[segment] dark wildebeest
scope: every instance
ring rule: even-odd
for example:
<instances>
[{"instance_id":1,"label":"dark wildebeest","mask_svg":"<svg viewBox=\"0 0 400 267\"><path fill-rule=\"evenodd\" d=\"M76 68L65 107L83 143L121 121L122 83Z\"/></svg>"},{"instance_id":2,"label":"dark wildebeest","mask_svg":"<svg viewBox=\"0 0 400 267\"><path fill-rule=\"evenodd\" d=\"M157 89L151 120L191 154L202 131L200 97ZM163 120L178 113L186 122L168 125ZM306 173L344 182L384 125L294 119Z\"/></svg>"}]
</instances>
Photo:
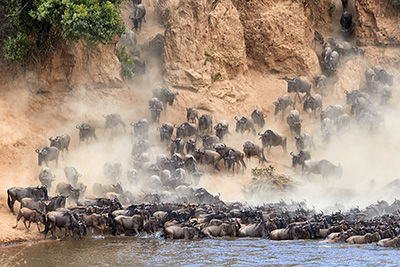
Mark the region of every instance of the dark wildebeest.
<instances>
[{"instance_id":1,"label":"dark wildebeest","mask_svg":"<svg viewBox=\"0 0 400 267\"><path fill-rule=\"evenodd\" d=\"M15 213L14 212L13 208L15 201L22 202L20 201L24 198L32 198L35 200L43 199L48 201L48 197L47 190L46 186L38 186L36 187L29 187L25 188L21 187L13 187L8 189L7 192L8 197L7 202L10 209L13 213Z\"/></svg>"},{"instance_id":2,"label":"dark wildebeest","mask_svg":"<svg viewBox=\"0 0 400 267\"><path fill-rule=\"evenodd\" d=\"M79 144L85 141L86 139L88 143L89 139L93 139L96 141L98 140L95 131L95 127L87 123L83 123L81 124L76 126L77 129L79 129L79 137L80 141Z\"/></svg>"},{"instance_id":3,"label":"dark wildebeest","mask_svg":"<svg viewBox=\"0 0 400 267\"><path fill-rule=\"evenodd\" d=\"M282 113L282 120L283 120L286 108L289 106L294 104L289 95L286 94L281 97L279 97L277 101L272 103L275 105L275 109L274 113L275 117L275 122L277 119L277 115L280 110Z\"/></svg>"},{"instance_id":4,"label":"dark wildebeest","mask_svg":"<svg viewBox=\"0 0 400 267\"><path fill-rule=\"evenodd\" d=\"M218 143L220 140L218 136L214 135L209 136L209 135L202 136L204 135L202 135L198 136L202 139L203 143L203 147L206 148L210 149L212 148L214 144Z\"/></svg>"},{"instance_id":5,"label":"dark wildebeest","mask_svg":"<svg viewBox=\"0 0 400 267\"><path fill-rule=\"evenodd\" d=\"M64 135L49 138L50 144L50 146L58 148L62 153L62 157L63 155L64 148L68 154L69 152L70 136L66 134L62 134Z\"/></svg>"},{"instance_id":6,"label":"dark wildebeest","mask_svg":"<svg viewBox=\"0 0 400 267\"><path fill-rule=\"evenodd\" d=\"M336 166L327 160L319 160L321 161L315 160L306 160L304 163L304 172L306 176L310 176L310 173L316 174L320 174L324 179L328 178L330 176L334 176L338 178L342 177L342 168L340 165Z\"/></svg>"},{"instance_id":7,"label":"dark wildebeest","mask_svg":"<svg viewBox=\"0 0 400 267\"><path fill-rule=\"evenodd\" d=\"M75 188L70 184L68 184L64 182L60 182L59 184L58 182L56 189L56 193L58 193L61 195L69 195L69 199L70 199L76 203L78 202L81 190L80 188Z\"/></svg>"},{"instance_id":8,"label":"dark wildebeest","mask_svg":"<svg viewBox=\"0 0 400 267\"><path fill-rule=\"evenodd\" d=\"M362 97L359 97L355 99L351 107L351 114L353 114L357 117L358 117L364 112L368 112L369 109L372 104L372 103Z\"/></svg>"},{"instance_id":9,"label":"dark wildebeest","mask_svg":"<svg viewBox=\"0 0 400 267\"><path fill-rule=\"evenodd\" d=\"M272 146L282 146L283 150L286 152L287 137L282 136L269 129L262 134L259 133L260 139L262 140L263 148L267 148L267 152L269 153Z\"/></svg>"},{"instance_id":10,"label":"dark wildebeest","mask_svg":"<svg viewBox=\"0 0 400 267\"><path fill-rule=\"evenodd\" d=\"M341 28L341 32L349 32L351 31L352 21L352 14L348 12L343 12L343 13L340 20Z\"/></svg>"},{"instance_id":11,"label":"dark wildebeest","mask_svg":"<svg viewBox=\"0 0 400 267\"><path fill-rule=\"evenodd\" d=\"M38 153L38 165L41 166L44 161L47 167L49 163L49 162L54 160L56 163L56 167L58 166L58 162L59 152L58 148L54 147L50 147L46 146L41 151L38 149L35 150L36 153Z\"/></svg>"},{"instance_id":12,"label":"dark wildebeest","mask_svg":"<svg viewBox=\"0 0 400 267\"><path fill-rule=\"evenodd\" d=\"M346 9L348 5L348 0L341 0L343 8L344 9Z\"/></svg>"},{"instance_id":13,"label":"dark wildebeest","mask_svg":"<svg viewBox=\"0 0 400 267\"><path fill-rule=\"evenodd\" d=\"M111 129L111 131L116 131L119 124L121 124L124 130L125 131L126 131L125 124L122 120L121 116L118 114L110 114L108 115L104 115L102 116L106 119L105 126L105 130L107 129Z\"/></svg>"},{"instance_id":14,"label":"dark wildebeest","mask_svg":"<svg viewBox=\"0 0 400 267\"><path fill-rule=\"evenodd\" d=\"M131 127L132 125L134 128L134 133L136 137L144 138L146 139L148 138L149 122L146 120L148 119L140 119L139 121L135 123L131 123Z\"/></svg>"},{"instance_id":15,"label":"dark wildebeest","mask_svg":"<svg viewBox=\"0 0 400 267\"><path fill-rule=\"evenodd\" d=\"M212 132L213 123L212 119L212 115L208 114L203 114L198 120L198 129L200 134L208 133Z\"/></svg>"},{"instance_id":16,"label":"dark wildebeest","mask_svg":"<svg viewBox=\"0 0 400 267\"><path fill-rule=\"evenodd\" d=\"M394 76L388 73L385 69L378 65L373 67L373 71L375 72L377 81L378 81L384 85L392 86L393 84Z\"/></svg>"},{"instance_id":17,"label":"dark wildebeest","mask_svg":"<svg viewBox=\"0 0 400 267\"><path fill-rule=\"evenodd\" d=\"M258 109L257 109L252 112L251 117L254 123L258 125L260 130L261 129L265 126L265 118L267 118L267 116L262 110Z\"/></svg>"},{"instance_id":18,"label":"dark wildebeest","mask_svg":"<svg viewBox=\"0 0 400 267\"><path fill-rule=\"evenodd\" d=\"M299 94L300 93L305 93L305 95L303 98L310 96L311 85L308 81L295 77L297 78L290 79L286 77L284 78L288 85L288 93L295 92L294 103L295 105L297 96L301 104L302 100Z\"/></svg>"},{"instance_id":19,"label":"dark wildebeest","mask_svg":"<svg viewBox=\"0 0 400 267\"><path fill-rule=\"evenodd\" d=\"M44 166L40 172L39 176L39 180L41 183L41 185L43 185L47 187L49 191L51 188L52 183L55 179L56 175L53 175L51 172L50 168Z\"/></svg>"},{"instance_id":20,"label":"dark wildebeest","mask_svg":"<svg viewBox=\"0 0 400 267\"><path fill-rule=\"evenodd\" d=\"M68 235L73 236L73 231L77 231L80 237L85 236L87 231L85 223L74 213L66 212L53 211L46 214L46 227L44 233L46 238L48 232L51 231L53 236L58 238L55 234L56 227L60 228L65 228L65 235L63 239L67 237Z\"/></svg>"},{"instance_id":21,"label":"dark wildebeest","mask_svg":"<svg viewBox=\"0 0 400 267\"><path fill-rule=\"evenodd\" d=\"M164 123L161 127L162 128L157 128L160 132L160 143L169 142L169 139L170 141L173 133L174 127L172 124L168 123Z\"/></svg>"},{"instance_id":22,"label":"dark wildebeest","mask_svg":"<svg viewBox=\"0 0 400 267\"><path fill-rule=\"evenodd\" d=\"M229 131L228 124L226 120L221 120L216 126L214 126L215 131L216 129L216 136L222 141L225 135L229 133Z\"/></svg>"},{"instance_id":23,"label":"dark wildebeest","mask_svg":"<svg viewBox=\"0 0 400 267\"><path fill-rule=\"evenodd\" d=\"M186 154L193 154L196 149L197 149L196 146L196 140L192 138L187 141L185 146L186 150Z\"/></svg>"},{"instance_id":24,"label":"dark wildebeest","mask_svg":"<svg viewBox=\"0 0 400 267\"><path fill-rule=\"evenodd\" d=\"M171 156L176 153L180 153L182 156L184 153L185 141L180 138L176 138L174 139L175 140L171 139L170 150Z\"/></svg>"},{"instance_id":25,"label":"dark wildebeest","mask_svg":"<svg viewBox=\"0 0 400 267\"><path fill-rule=\"evenodd\" d=\"M153 97L149 102L149 110L151 111L152 123L159 122L161 112L163 109L163 105L161 101L157 98Z\"/></svg>"},{"instance_id":26,"label":"dark wildebeest","mask_svg":"<svg viewBox=\"0 0 400 267\"><path fill-rule=\"evenodd\" d=\"M291 136L293 139L293 134L294 132L294 136L299 135L300 135L301 129L301 124L302 120L300 120L300 115L298 111L296 110L291 110L289 115L287 117L286 121L290 128Z\"/></svg>"},{"instance_id":27,"label":"dark wildebeest","mask_svg":"<svg viewBox=\"0 0 400 267\"><path fill-rule=\"evenodd\" d=\"M304 163L306 160L310 160L311 158L310 152L302 150L300 150L300 151L297 155L292 152L290 154L292 157L292 168L294 168L295 169L297 165L301 166L303 171L304 169Z\"/></svg>"},{"instance_id":28,"label":"dark wildebeest","mask_svg":"<svg viewBox=\"0 0 400 267\"><path fill-rule=\"evenodd\" d=\"M224 158L224 159L227 163L228 172L231 168L233 173L234 173L235 169L235 165L237 165L237 170L238 172L241 165L245 168L243 168L243 172L247 167L244 161L244 157L245 155L242 151L235 149L229 149L226 154Z\"/></svg>"},{"instance_id":29,"label":"dark wildebeest","mask_svg":"<svg viewBox=\"0 0 400 267\"><path fill-rule=\"evenodd\" d=\"M59 208L65 208L66 200L69 196L68 195L66 196L62 195L58 195L56 196L51 198L48 203L46 207L46 211L48 212L50 211L54 211L58 209Z\"/></svg>"},{"instance_id":30,"label":"dark wildebeest","mask_svg":"<svg viewBox=\"0 0 400 267\"><path fill-rule=\"evenodd\" d=\"M28 231L30 227L32 222L37 223L37 228L39 232L41 232L40 228L40 224L46 224L45 217L41 212L27 208L21 208L17 216L16 221L16 225L12 227L15 228L16 228L20 219L23 218L23 222L27 231ZM30 221L29 222L28 226L26 225L26 221Z\"/></svg>"},{"instance_id":31,"label":"dark wildebeest","mask_svg":"<svg viewBox=\"0 0 400 267\"><path fill-rule=\"evenodd\" d=\"M20 210L22 208L28 208L32 210L36 210L43 213L47 212L47 206L49 202L48 200L38 199L40 200L35 200L32 198L30 198L26 197L21 200Z\"/></svg>"},{"instance_id":32,"label":"dark wildebeest","mask_svg":"<svg viewBox=\"0 0 400 267\"><path fill-rule=\"evenodd\" d=\"M297 150L300 151L306 149L304 148L309 148L311 151L311 149L315 149L315 145L313 141L313 136L306 134L301 134L303 135L299 135L295 136L295 141Z\"/></svg>"},{"instance_id":33,"label":"dark wildebeest","mask_svg":"<svg viewBox=\"0 0 400 267\"><path fill-rule=\"evenodd\" d=\"M172 106L177 95L179 95L179 93L178 92L172 93L169 89L160 87L161 86L157 86L157 87L153 89L153 97L157 98L162 102L165 109L166 111L167 107L167 103L170 106Z\"/></svg>"},{"instance_id":34,"label":"dark wildebeest","mask_svg":"<svg viewBox=\"0 0 400 267\"><path fill-rule=\"evenodd\" d=\"M239 132L242 134L247 131L248 133L252 132L255 134L256 134L256 130L255 129L253 120L245 117L243 116L240 120L236 115L234 118L236 121L236 128L235 130L238 134Z\"/></svg>"},{"instance_id":35,"label":"dark wildebeest","mask_svg":"<svg viewBox=\"0 0 400 267\"><path fill-rule=\"evenodd\" d=\"M322 110L322 99L321 95L317 94L313 95L315 96L311 96L306 99L303 104L303 111L305 112L309 112L311 118L311 112L315 113L314 114L314 117L317 118L317 110Z\"/></svg>"},{"instance_id":36,"label":"dark wildebeest","mask_svg":"<svg viewBox=\"0 0 400 267\"><path fill-rule=\"evenodd\" d=\"M176 137L179 138L189 137L195 135L197 135L197 125L186 122L184 123L183 123L179 126L175 126L176 130Z\"/></svg>"},{"instance_id":37,"label":"dark wildebeest","mask_svg":"<svg viewBox=\"0 0 400 267\"><path fill-rule=\"evenodd\" d=\"M253 143L249 141L246 141L243 145L243 151L246 157L249 158L253 156L257 156L259 160L259 163L267 162L267 161L264 154L264 149L260 146Z\"/></svg>"},{"instance_id":38,"label":"dark wildebeest","mask_svg":"<svg viewBox=\"0 0 400 267\"><path fill-rule=\"evenodd\" d=\"M142 21L146 22L145 18L146 12L146 10L143 4L140 4L136 5L134 13L134 18L131 18L134 25L135 30L137 31L141 31L141 29Z\"/></svg>"},{"instance_id":39,"label":"dark wildebeest","mask_svg":"<svg viewBox=\"0 0 400 267\"><path fill-rule=\"evenodd\" d=\"M195 123L196 122L196 118L197 120L199 119L198 114L198 110L195 108L186 108L187 113L186 118L187 118L187 122Z\"/></svg>"},{"instance_id":40,"label":"dark wildebeest","mask_svg":"<svg viewBox=\"0 0 400 267\"><path fill-rule=\"evenodd\" d=\"M71 166L65 166L63 170L66 178L68 182L72 184L72 186L76 187L78 182L79 177L83 176L77 171L75 167Z\"/></svg>"}]
</instances>

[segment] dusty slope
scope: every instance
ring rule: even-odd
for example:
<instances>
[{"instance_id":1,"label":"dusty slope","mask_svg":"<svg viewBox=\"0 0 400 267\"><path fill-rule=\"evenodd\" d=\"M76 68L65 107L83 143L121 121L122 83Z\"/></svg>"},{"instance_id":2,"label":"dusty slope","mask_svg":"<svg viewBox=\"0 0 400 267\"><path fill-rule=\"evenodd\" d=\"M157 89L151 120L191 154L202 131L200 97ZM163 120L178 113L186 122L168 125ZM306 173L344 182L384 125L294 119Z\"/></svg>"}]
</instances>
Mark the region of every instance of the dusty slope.
<instances>
[{"instance_id":1,"label":"dusty slope","mask_svg":"<svg viewBox=\"0 0 400 267\"><path fill-rule=\"evenodd\" d=\"M21 226L15 230L10 228L15 222L5 205L6 189L12 186L37 185L39 169L35 150L48 144L47 137L67 133L72 136L71 155L65 160L60 160L60 167L55 170L58 181L63 179L62 167L73 164L82 172L87 183L93 183L102 179L102 164L107 161L122 162L125 170L129 167L130 139L132 128L127 126L128 137L121 131L114 135L103 131L104 120L101 115L116 112L121 114L126 123L134 122L143 117L149 118L147 102L155 85L164 83L180 93L175 105L162 115L161 120L176 123L183 121L185 108L189 106L199 108L201 112L212 112L215 122L225 118L233 125L233 116L248 115L256 108L262 108L269 116L266 126L288 135L287 125L274 121L272 102L287 91L284 76L300 75L311 81L313 75L319 74L318 60L313 41L314 27L326 36L334 35L338 28L334 22L340 15L340 1L336 2L339 10L330 18L327 4L316 6L300 1L275 1L271 0L255 1L185 1L168 0L148 3L147 22L137 37L139 44L144 45L155 35L164 31L154 10L164 18L165 36L165 48L163 58L149 57L149 53L142 55L148 62L147 75L136 78L126 84L119 75L120 68L115 53L115 43L92 50L79 43L59 48L40 70L29 70L25 75L19 67L1 63L0 68L9 70L6 75L0 75L1 92L0 103L1 132L0 173L0 214L4 214L0 227L8 230L0 233L0 243L34 238L35 230L27 235ZM400 65L398 50L394 47L381 47L377 32L383 32L393 40L392 44L398 44L399 35L393 23L399 16L391 15L387 18L379 15L383 9L364 2L358 6L360 31L356 33L367 43L379 45L366 47L366 59L369 63L386 65L392 70L398 70ZM340 73L331 102L343 100L343 89L357 89L363 78L363 67L368 64L357 58L347 63ZM223 199L232 200L241 195L240 186L226 186L243 183L250 179L248 175L234 177L213 175L202 184L214 193L221 192ZM75 125L85 121L93 123L98 127L100 144L79 147ZM273 154L272 162L277 165L279 170L288 171L289 156L277 149ZM227 143L239 148L244 140L258 141L256 137L243 136L230 138ZM74 64L70 85L74 90L67 90L65 75ZM128 5L124 13L126 25L131 26L129 16L132 7ZM367 26L375 20L379 21L375 29ZM312 121L305 118L305 126L312 127ZM219 71L223 79L213 80ZM341 154L331 155L337 161ZM258 164L254 159L250 166ZM293 148L293 144L289 144L289 150ZM368 18L373 13L374 19ZM389 135L388 140L394 137Z\"/></svg>"}]
</instances>

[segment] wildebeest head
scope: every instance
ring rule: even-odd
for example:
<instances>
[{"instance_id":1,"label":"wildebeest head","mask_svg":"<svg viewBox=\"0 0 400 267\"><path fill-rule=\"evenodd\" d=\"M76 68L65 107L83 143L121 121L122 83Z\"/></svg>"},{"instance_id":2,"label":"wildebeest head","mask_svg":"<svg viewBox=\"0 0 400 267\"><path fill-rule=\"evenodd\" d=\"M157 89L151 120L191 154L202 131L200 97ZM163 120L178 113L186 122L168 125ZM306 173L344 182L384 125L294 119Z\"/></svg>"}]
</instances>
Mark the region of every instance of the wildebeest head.
<instances>
[{"instance_id":1,"label":"wildebeest head","mask_svg":"<svg viewBox=\"0 0 400 267\"><path fill-rule=\"evenodd\" d=\"M241 119L237 119L239 118L235 116L234 119L235 117L236 123L236 128L235 130L237 133L243 128L247 121L247 118L243 116Z\"/></svg>"},{"instance_id":2,"label":"wildebeest head","mask_svg":"<svg viewBox=\"0 0 400 267\"><path fill-rule=\"evenodd\" d=\"M288 85L288 91L286 92L290 93L293 92L297 92L297 88L298 78L295 78L291 79L285 78L286 81Z\"/></svg>"}]
</instances>

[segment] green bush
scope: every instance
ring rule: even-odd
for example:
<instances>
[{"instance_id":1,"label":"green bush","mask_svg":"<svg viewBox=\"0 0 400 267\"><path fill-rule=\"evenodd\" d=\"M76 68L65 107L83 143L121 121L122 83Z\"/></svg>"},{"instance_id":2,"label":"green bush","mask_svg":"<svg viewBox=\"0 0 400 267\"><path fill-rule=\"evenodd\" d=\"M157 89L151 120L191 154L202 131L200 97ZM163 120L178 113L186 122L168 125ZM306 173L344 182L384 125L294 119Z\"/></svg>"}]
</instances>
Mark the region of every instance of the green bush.
<instances>
[{"instance_id":1,"label":"green bush","mask_svg":"<svg viewBox=\"0 0 400 267\"><path fill-rule=\"evenodd\" d=\"M11 61L20 61L25 59L29 51L30 51L30 47L31 43L29 39L26 35L19 32L15 38L8 37L8 40L5 41L3 45L3 55L6 60Z\"/></svg>"},{"instance_id":2,"label":"green bush","mask_svg":"<svg viewBox=\"0 0 400 267\"><path fill-rule=\"evenodd\" d=\"M217 72L214 76L214 81L216 81L220 79L222 79L222 74L219 72Z\"/></svg>"},{"instance_id":3,"label":"green bush","mask_svg":"<svg viewBox=\"0 0 400 267\"><path fill-rule=\"evenodd\" d=\"M400 8L400 0L393 0L392 4L395 6Z\"/></svg>"},{"instance_id":4,"label":"green bush","mask_svg":"<svg viewBox=\"0 0 400 267\"><path fill-rule=\"evenodd\" d=\"M334 2L330 2L329 5L329 11L331 16L333 16L333 15L336 10L336 6Z\"/></svg>"},{"instance_id":5,"label":"green bush","mask_svg":"<svg viewBox=\"0 0 400 267\"><path fill-rule=\"evenodd\" d=\"M70 41L86 40L90 43L96 45L100 43L106 44L113 39L115 35L124 33L125 28L120 16L121 12L119 5L123 0L38 0L32 1L10 0L2 0L2 7L5 13L5 18L21 33L29 37L36 50L44 50L52 46L53 43L61 38Z\"/></svg>"},{"instance_id":6,"label":"green bush","mask_svg":"<svg viewBox=\"0 0 400 267\"><path fill-rule=\"evenodd\" d=\"M122 76L129 79L134 77L134 71L133 73L134 68L134 64L133 60L129 58L128 54L126 52L126 48L125 46L121 46L119 49L118 54L117 53L118 58L121 63L122 71Z\"/></svg>"}]
</instances>

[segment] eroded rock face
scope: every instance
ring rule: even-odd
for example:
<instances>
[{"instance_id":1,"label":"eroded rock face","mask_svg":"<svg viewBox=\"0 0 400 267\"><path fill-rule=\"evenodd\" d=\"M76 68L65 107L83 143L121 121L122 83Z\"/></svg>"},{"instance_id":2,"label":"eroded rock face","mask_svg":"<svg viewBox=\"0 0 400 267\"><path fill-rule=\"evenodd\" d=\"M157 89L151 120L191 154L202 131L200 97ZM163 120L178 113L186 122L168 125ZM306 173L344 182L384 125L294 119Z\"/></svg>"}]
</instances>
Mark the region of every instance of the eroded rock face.
<instances>
[{"instance_id":1,"label":"eroded rock face","mask_svg":"<svg viewBox=\"0 0 400 267\"><path fill-rule=\"evenodd\" d=\"M209 87L215 81L221 79L235 79L235 76L240 75L247 70L246 57L246 49L242 24L239 19L239 15L236 9L230 0L222 0L220 1L166 1L166 9L170 12L165 36L164 59L165 78L166 82L177 88L184 88L193 91L197 91L203 87Z\"/></svg>"},{"instance_id":2,"label":"eroded rock face","mask_svg":"<svg viewBox=\"0 0 400 267\"><path fill-rule=\"evenodd\" d=\"M399 25L400 21L400 9L394 7L390 1L356 1L356 7L358 14L358 19L355 33L357 37L361 41L363 45L380 45L384 46L391 45L400 45L400 29Z\"/></svg>"}]
</instances>

